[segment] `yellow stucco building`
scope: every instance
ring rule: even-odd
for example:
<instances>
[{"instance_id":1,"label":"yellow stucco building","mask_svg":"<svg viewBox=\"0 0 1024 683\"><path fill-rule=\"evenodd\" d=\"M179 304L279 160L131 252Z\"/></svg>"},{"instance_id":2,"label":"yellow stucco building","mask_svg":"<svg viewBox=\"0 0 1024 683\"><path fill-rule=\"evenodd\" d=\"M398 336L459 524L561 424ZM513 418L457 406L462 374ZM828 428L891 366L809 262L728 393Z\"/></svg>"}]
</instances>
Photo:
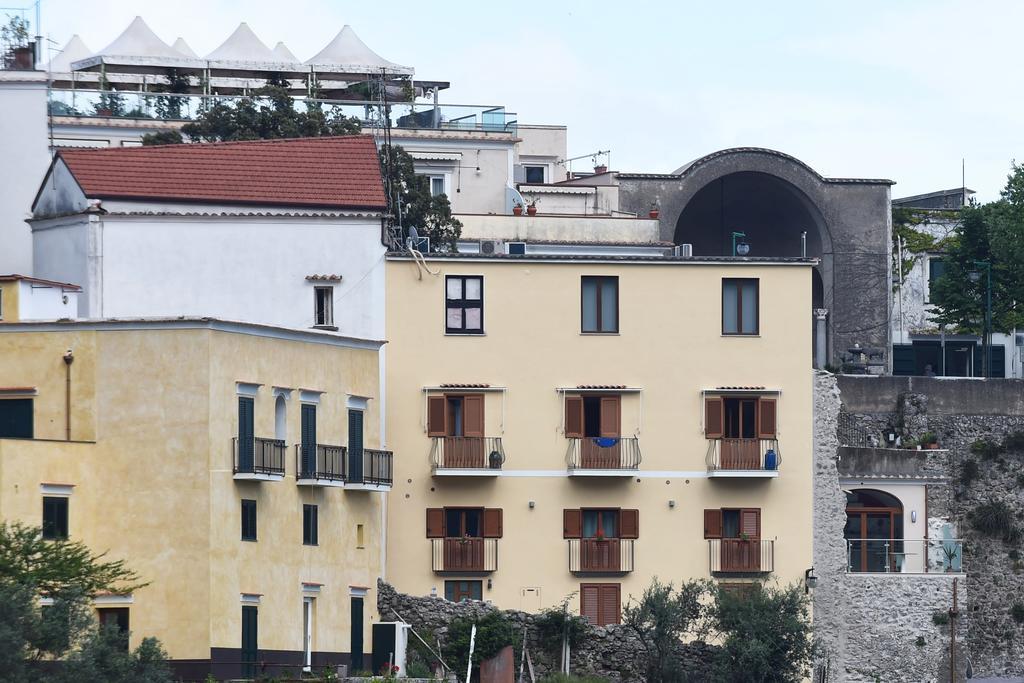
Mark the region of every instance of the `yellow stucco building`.
<instances>
[{"instance_id":1,"label":"yellow stucco building","mask_svg":"<svg viewBox=\"0 0 1024 683\"><path fill-rule=\"evenodd\" d=\"M367 668L375 582L383 568L384 491L391 487L391 452L380 451L379 343L319 332L197 318L160 320L4 322L0 330L0 519L42 526L44 536L78 540L114 559L124 559L149 585L128 596L99 596L96 602L101 618L131 630L132 647L145 635L160 638L180 675L201 680L209 672L221 678L349 663L356 669Z\"/></svg>"},{"instance_id":2,"label":"yellow stucco building","mask_svg":"<svg viewBox=\"0 0 1024 683\"><path fill-rule=\"evenodd\" d=\"M489 600L501 607L533 610L557 604L572 593L572 606L598 624L618 622L630 595L638 597L653 578L802 581L812 561L811 259L529 254L513 255L427 255L424 261L392 253L387 264L387 430L389 442L403 457L389 508L388 579L406 593Z\"/></svg>"}]
</instances>

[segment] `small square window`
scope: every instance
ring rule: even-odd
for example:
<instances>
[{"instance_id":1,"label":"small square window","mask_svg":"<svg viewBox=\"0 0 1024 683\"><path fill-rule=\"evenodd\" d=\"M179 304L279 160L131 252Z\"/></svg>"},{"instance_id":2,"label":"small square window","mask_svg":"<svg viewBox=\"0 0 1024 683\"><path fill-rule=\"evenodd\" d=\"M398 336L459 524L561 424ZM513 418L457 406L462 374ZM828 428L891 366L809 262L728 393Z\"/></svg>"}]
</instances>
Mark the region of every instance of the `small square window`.
<instances>
[{"instance_id":1,"label":"small square window","mask_svg":"<svg viewBox=\"0 0 1024 683\"><path fill-rule=\"evenodd\" d=\"M246 541L257 541L257 500L243 499L241 502L241 540Z\"/></svg>"},{"instance_id":2,"label":"small square window","mask_svg":"<svg viewBox=\"0 0 1024 683\"><path fill-rule=\"evenodd\" d=\"M65 497L43 497L43 511L42 538L49 540L60 540L67 539L69 526L69 500Z\"/></svg>"},{"instance_id":3,"label":"small square window","mask_svg":"<svg viewBox=\"0 0 1024 683\"><path fill-rule=\"evenodd\" d=\"M722 334L727 335L757 335L759 331L759 279L743 279L727 278L722 280Z\"/></svg>"},{"instance_id":4,"label":"small square window","mask_svg":"<svg viewBox=\"0 0 1024 683\"><path fill-rule=\"evenodd\" d=\"M524 166L525 178L525 183L536 184L541 184L545 183L545 166L530 165Z\"/></svg>"},{"instance_id":5,"label":"small square window","mask_svg":"<svg viewBox=\"0 0 1024 683\"><path fill-rule=\"evenodd\" d=\"M619 329L618 320L618 276L583 276L581 281L582 289L582 333L617 333Z\"/></svg>"},{"instance_id":6,"label":"small square window","mask_svg":"<svg viewBox=\"0 0 1024 683\"><path fill-rule=\"evenodd\" d=\"M483 334L483 276L446 276L446 332L452 334Z\"/></svg>"},{"instance_id":7,"label":"small square window","mask_svg":"<svg viewBox=\"0 0 1024 683\"><path fill-rule=\"evenodd\" d=\"M333 310L333 287L314 287L315 301L315 320L314 325L318 327L334 327Z\"/></svg>"},{"instance_id":8,"label":"small square window","mask_svg":"<svg viewBox=\"0 0 1024 683\"><path fill-rule=\"evenodd\" d=\"M318 545L318 505L303 504L303 545Z\"/></svg>"},{"instance_id":9,"label":"small square window","mask_svg":"<svg viewBox=\"0 0 1024 683\"><path fill-rule=\"evenodd\" d=\"M429 176L430 186L430 191L432 196L438 196L446 194L445 187L445 180L444 176Z\"/></svg>"}]
</instances>

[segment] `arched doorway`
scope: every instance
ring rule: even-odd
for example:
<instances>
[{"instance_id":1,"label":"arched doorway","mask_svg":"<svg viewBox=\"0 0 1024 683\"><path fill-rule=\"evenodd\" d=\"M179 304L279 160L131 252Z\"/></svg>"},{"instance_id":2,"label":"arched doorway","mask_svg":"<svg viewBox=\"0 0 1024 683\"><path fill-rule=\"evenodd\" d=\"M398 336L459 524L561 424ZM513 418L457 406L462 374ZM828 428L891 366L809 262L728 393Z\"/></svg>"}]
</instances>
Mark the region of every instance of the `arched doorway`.
<instances>
[{"instance_id":1,"label":"arched doorway","mask_svg":"<svg viewBox=\"0 0 1024 683\"><path fill-rule=\"evenodd\" d=\"M903 506L900 500L891 494L874 489L855 489L847 492L847 519L844 534L847 544L848 570L852 572L900 572L905 559L903 539Z\"/></svg>"},{"instance_id":2,"label":"arched doorway","mask_svg":"<svg viewBox=\"0 0 1024 683\"><path fill-rule=\"evenodd\" d=\"M287 442L287 415L286 400L284 396L279 394L275 401L275 439L283 442Z\"/></svg>"}]
</instances>

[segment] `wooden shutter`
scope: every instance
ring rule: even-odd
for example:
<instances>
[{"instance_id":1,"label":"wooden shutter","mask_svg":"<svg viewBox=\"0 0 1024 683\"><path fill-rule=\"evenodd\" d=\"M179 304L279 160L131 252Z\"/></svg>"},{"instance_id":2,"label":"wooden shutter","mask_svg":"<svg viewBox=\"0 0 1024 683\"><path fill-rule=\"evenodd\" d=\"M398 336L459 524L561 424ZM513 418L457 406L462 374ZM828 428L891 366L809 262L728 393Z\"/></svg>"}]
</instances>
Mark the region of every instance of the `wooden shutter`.
<instances>
[{"instance_id":1,"label":"wooden shutter","mask_svg":"<svg viewBox=\"0 0 1024 683\"><path fill-rule=\"evenodd\" d=\"M463 436L470 437L484 437L484 395L468 395L463 397Z\"/></svg>"},{"instance_id":2,"label":"wooden shutter","mask_svg":"<svg viewBox=\"0 0 1024 683\"><path fill-rule=\"evenodd\" d=\"M760 538L760 509L740 509L740 533L752 539L756 539Z\"/></svg>"},{"instance_id":3,"label":"wooden shutter","mask_svg":"<svg viewBox=\"0 0 1024 683\"><path fill-rule=\"evenodd\" d=\"M581 538L582 534L582 511L579 509L563 509L563 538Z\"/></svg>"},{"instance_id":4,"label":"wooden shutter","mask_svg":"<svg viewBox=\"0 0 1024 683\"><path fill-rule=\"evenodd\" d=\"M301 467L303 475L312 473L316 471L316 440L317 436L316 421L316 404L302 404L300 413L301 417Z\"/></svg>"},{"instance_id":5,"label":"wooden shutter","mask_svg":"<svg viewBox=\"0 0 1024 683\"><path fill-rule=\"evenodd\" d=\"M600 398L600 437L619 437L621 433L621 401L619 396L609 396Z\"/></svg>"},{"instance_id":6,"label":"wooden shutter","mask_svg":"<svg viewBox=\"0 0 1024 683\"><path fill-rule=\"evenodd\" d=\"M619 513L619 537L625 539L637 539L639 534L638 519L638 510L634 509L622 509Z\"/></svg>"},{"instance_id":7,"label":"wooden shutter","mask_svg":"<svg viewBox=\"0 0 1024 683\"><path fill-rule=\"evenodd\" d=\"M426 538L443 538L445 534L445 517L443 508L428 508L426 511Z\"/></svg>"},{"instance_id":8,"label":"wooden shutter","mask_svg":"<svg viewBox=\"0 0 1024 683\"><path fill-rule=\"evenodd\" d=\"M610 624L619 624L621 619L620 600L620 584L604 584L599 586L598 595L598 625L604 626Z\"/></svg>"},{"instance_id":9,"label":"wooden shutter","mask_svg":"<svg viewBox=\"0 0 1024 683\"><path fill-rule=\"evenodd\" d=\"M765 439L773 439L776 435L776 431L777 403L776 399L760 398L758 401L758 438Z\"/></svg>"},{"instance_id":10,"label":"wooden shutter","mask_svg":"<svg viewBox=\"0 0 1024 683\"><path fill-rule=\"evenodd\" d=\"M483 511L483 538L501 538L503 531L503 511L499 508L485 508Z\"/></svg>"},{"instance_id":11,"label":"wooden shutter","mask_svg":"<svg viewBox=\"0 0 1024 683\"><path fill-rule=\"evenodd\" d=\"M723 524L722 517L722 511L719 509L704 509L704 538L721 538Z\"/></svg>"},{"instance_id":12,"label":"wooden shutter","mask_svg":"<svg viewBox=\"0 0 1024 683\"><path fill-rule=\"evenodd\" d=\"M722 397L705 397L705 434L706 438L722 438L724 433L724 403Z\"/></svg>"},{"instance_id":13,"label":"wooden shutter","mask_svg":"<svg viewBox=\"0 0 1024 683\"><path fill-rule=\"evenodd\" d=\"M427 423L428 436L445 436L447 433L447 398L444 396L429 396L427 400L428 402L428 407L427 411L428 415Z\"/></svg>"},{"instance_id":14,"label":"wooden shutter","mask_svg":"<svg viewBox=\"0 0 1024 683\"><path fill-rule=\"evenodd\" d=\"M569 438L583 438L584 432L583 398L579 396L567 396L565 399L565 436Z\"/></svg>"},{"instance_id":15,"label":"wooden shutter","mask_svg":"<svg viewBox=\"0 0 1024 683\"><path fill-rule=\"evenodd\" d=\"M593 625L599 625L599 608L600 588L600 584L581 584L580 589L580 614L585 618Z\"/></svg>"}]
</instances>

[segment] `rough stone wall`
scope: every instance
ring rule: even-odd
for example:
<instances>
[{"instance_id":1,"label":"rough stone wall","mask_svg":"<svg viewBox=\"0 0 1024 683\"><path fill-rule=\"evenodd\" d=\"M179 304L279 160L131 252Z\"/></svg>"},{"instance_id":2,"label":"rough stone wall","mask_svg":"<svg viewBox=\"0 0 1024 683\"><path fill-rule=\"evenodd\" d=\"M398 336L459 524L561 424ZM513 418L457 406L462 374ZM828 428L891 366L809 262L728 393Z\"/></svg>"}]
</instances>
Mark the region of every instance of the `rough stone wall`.
<instances>
[{"instance_id":1,"label":"rough stone wall","mask_svg":"<svg viewBox=\"0 0 1024 683\"><path fill-rule=\"evenodd\" d=\"M598 676L615 683L644 680L637 656L644 648L637 634L627 627L618 624L605 627L591 627L581 646L571 653L570 670L573 674ZM442 640L452 620L465 617L478 618L498 609L485 602L468 600L456 603L437 597L418 597L400 593L388 584L378 579L377 604L382 621L396 620L396 613L421 634L430 633ZM549 653L550 644L538 642L534 629L530 628L536 615L514 610L503 611L520 634L526 629L527 635L526 642L538 680L558 670L559 661ZM712 660L712 647L702 643L682 645L678 656L686 681L710 681L709 667ZM450 666L456 666L455 662L446 662Z\"/></svg>"}]
</instances>

